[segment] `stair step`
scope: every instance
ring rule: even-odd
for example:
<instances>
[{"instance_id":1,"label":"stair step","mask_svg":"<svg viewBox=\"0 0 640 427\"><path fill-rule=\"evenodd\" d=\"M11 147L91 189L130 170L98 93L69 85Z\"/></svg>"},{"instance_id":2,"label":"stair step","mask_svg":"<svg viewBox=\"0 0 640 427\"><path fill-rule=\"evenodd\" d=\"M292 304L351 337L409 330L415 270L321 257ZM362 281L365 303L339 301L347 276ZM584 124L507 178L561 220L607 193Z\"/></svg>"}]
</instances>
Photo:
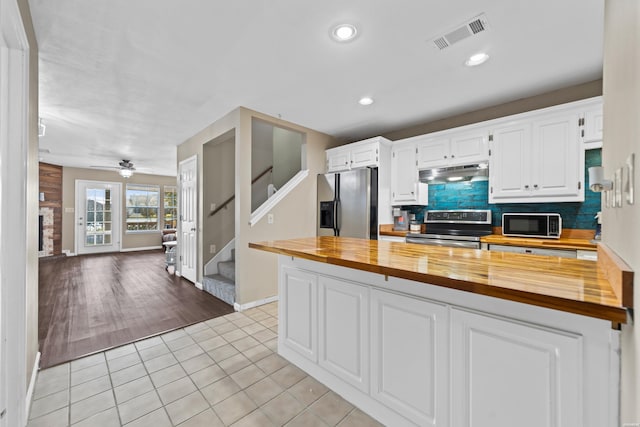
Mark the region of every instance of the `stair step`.
<instances>
[{"instance_id":1,"label":"stair step","mask_svg":"<svg viewBox=\"0 0 640 427\"><path fill-rule=\"evenodd\" d=\"M217 274L215 275L208 275L203 277L203 290L231 305L234 305L235 301L235 282L224 276Z\"/></svg>"},{"instance_id":2,"label":"stair step","mask_svg":"<svg viewBox=\"0 0 640 427\"><path fill-rule=\"evenodd\" d=\"M218 274L225 277L234 282L235 282L235 261L221 261L223 262L218 262Z\"/></svg>"}]
</instances>

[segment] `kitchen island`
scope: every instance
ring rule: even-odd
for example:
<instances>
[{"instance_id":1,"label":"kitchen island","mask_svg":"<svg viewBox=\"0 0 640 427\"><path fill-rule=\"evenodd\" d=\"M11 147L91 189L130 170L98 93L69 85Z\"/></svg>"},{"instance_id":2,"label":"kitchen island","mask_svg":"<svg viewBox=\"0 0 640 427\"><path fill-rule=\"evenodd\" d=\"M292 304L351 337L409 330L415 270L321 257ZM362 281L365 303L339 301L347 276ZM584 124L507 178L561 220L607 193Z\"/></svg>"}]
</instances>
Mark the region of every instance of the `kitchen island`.
<instances>
[{"instance_id":1,"label":"kitchen island","mask_svg":"<svg viewBox=\"0 0 640 427\"><path fill-rule=\"evenodd\" d=\"M254 248L279 254L279 353L365 411L387 425L472 426L593 426L618 425L619 352L618 323L626 322L626 302L630 301L632 272L615 268L617 260L593 262L559 258L334 237L319 237L249 244Z\"/></svg>"}]
</instances>

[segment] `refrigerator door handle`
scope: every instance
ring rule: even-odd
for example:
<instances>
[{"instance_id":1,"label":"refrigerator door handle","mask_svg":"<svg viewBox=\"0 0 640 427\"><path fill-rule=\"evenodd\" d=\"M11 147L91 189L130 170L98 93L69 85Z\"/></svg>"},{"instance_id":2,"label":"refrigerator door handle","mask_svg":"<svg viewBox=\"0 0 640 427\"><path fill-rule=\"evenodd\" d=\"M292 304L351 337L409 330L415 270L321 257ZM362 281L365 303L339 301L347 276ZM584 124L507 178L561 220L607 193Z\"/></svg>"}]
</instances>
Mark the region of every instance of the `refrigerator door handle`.
<instances>
[{"instance_id":1,"label":"refrigerator door handle","mask_svg":"<svg viewBox=\"0 0 640 427\"><path fill-rule=\"evenodd\" d=\"M335 199L334 204L334 235L339 237L340 233L340 201Z\"/></svg>"}]
</instances>

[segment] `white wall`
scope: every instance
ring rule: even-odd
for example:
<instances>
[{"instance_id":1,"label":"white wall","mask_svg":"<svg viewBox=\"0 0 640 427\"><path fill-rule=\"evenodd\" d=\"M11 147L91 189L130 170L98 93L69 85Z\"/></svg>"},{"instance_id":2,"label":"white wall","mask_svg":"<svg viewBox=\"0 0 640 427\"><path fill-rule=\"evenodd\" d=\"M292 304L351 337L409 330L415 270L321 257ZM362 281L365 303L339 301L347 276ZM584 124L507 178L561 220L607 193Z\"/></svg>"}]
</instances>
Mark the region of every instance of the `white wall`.
<instances>
[{"instance_id":1,"label":"white wall","mask_svg":"<svg viewBox=\"0 0 640 427\"><path fill-rule=\"evenodd\" d=\"M615 170L623 165L628 155L632 153L636 155L636 170L640 165L640 2L636 0L605 0L605 31L603 81L604 111L604 128L603 165L607 176L612 177ZM640 292L637 285L640 281L640 196L640 182L638 170L635 172L636 201L634 205L625 204L622 208L603 209L603 241L630 265L635 272L635 288L634 305L636 309L636 322L640 306ZM622 423L640 423L640 329L630 323L622 327L622 388L621 392L622 414Z\"/></svg>"}]
</instances>

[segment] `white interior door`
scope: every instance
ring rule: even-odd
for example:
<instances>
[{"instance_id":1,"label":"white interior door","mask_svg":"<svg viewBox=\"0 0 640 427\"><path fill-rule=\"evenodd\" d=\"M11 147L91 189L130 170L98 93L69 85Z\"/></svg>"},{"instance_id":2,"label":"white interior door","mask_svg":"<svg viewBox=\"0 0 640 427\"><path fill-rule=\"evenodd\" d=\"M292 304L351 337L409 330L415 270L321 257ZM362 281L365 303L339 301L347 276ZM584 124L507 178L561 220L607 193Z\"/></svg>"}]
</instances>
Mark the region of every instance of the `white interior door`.
<instances>
[{"instance_id":1,"label":"white interior door","mask_svg":"<svg viewBox=\"0 0 640 427\"><path fill-rule=\"evenodd\" d=\"M107 182L76 180L76 254L84 254L121 251L121 199L121 183Z\"/></svg>"},{"instance_id":2,"label":"white interior door","mask_svg":"<svg viewBox=\"0 0 640 427\"><path fill-rule=\"evenodd\" d=\"M195 156L184 161L179 164L180 188L179 198L178 202L180 215L180 236L178 242L180 257L179 256L180 273L183 277L195 283L197 278L196 276L197 254L197 225L198 221L197 208L197 157Z\"/></svg>"},{"instance_id":3,"label":"white interior door","mask_svg":"<svg viewBox=\"0 0 640 427\"><path fill-rule=\"evenodd\" d=\"M0 427L25 426L27 410L27 364L32 365L34 360L27 360L27 294L29 286L27 272L31 251L34 247L27 227L37 226L37 221L33 221L28 208L33 208L28 197L28 169L33 164L29 159L30 148L29 135L31 131L29 127L29 47L17 1L0 1L0 90L0 254L0 353ZM37 325L29 324L30 330L37 330ZM34 208L37 212L37 201Z\"/></svg>"}]
</instances>

